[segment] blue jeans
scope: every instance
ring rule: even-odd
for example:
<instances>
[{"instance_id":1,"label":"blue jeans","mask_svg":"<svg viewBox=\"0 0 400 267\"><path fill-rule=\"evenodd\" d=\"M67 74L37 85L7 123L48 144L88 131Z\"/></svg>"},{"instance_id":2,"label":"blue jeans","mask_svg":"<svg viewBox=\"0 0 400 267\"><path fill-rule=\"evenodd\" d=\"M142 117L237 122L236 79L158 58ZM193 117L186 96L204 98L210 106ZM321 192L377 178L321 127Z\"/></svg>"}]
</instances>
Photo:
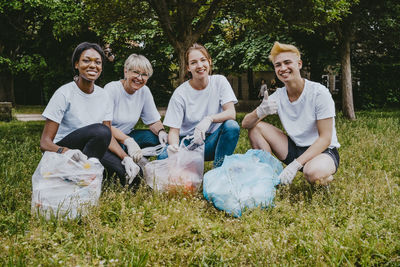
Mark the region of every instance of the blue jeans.
<instances>
[{"instance_id":1,"label":"blue jeans","mask_svg":"<svg viewBox=\"0 0 400 267\"><path fill-rule=\"evenodd\" d=\"M237 144L239 138L240 128L237 122L233 120L228 120L223 122L221 126L214 132L206 136L205 143L205 161L209 161L214 160L213 164L213 168L221 166L224 160L225 155L229 155L233 154ZM168 157L167 150L166 147L158 157L158 159L164 159ZM179 139L182 140L183 136Z\"/></svg>"},{"instance_id":2,"label":"blue jeans","mask_svg":"<svg viewBox=\"0 0 400 267\"><path fill-rule=\"evenodd\" d=\"M132 137L139 146L140 148L151 147L161 144L159 142L158 136L153 133L149 130L143 129L139 129L137 130L133 130L127 135L131 137ZM123 149L126 150L124 145L122 144Z\"/></svg>"}]
</instances>

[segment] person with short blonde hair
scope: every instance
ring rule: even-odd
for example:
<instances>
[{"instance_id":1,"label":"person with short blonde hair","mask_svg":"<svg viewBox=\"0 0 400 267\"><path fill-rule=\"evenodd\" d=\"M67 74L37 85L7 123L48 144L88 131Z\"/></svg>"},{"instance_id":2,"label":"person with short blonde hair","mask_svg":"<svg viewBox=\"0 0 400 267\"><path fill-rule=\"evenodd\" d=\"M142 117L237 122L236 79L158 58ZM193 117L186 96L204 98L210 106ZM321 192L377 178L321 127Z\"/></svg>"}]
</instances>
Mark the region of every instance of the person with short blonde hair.
<instances>
[{"instance_id":1,"label":"person with short blonde hair","mask_svg":"<svg viewBox=\"0 0 400 267\"><path fill-rule=\"evenodd\" d=\"M337 150L340 146L336 135L335 122L335 105L329 90L323 85L302 78L300 74L302 63L299 50L293 45L275 42L269 57L274 66L276 77L286 85L277 89L273 94L265 96L261 104L252 112L246 115L242 122L242 126L248 130L251 146L256 149L262 149L272 153L287 165L279 177L282 184L290 184L299 170L303 172L307 182L328 185L333 179L333 175L338 169L340 158ZM287 134L273 125L263 121L264 118L277 113Z\"/></svg>"},{"instance_id":2,"label":"person with short blonde hair","mask_svg":"<svg viewBox=\"0 0 400 267\"><path fill-rule=\"evenodd\" d=\"M108 92L113 106L112 133L117 142L121 144L122 149L118 153L114 153L107 151L102 161L103 165L107 166L110 170L118 175L122 184L125 184L125 172L122 160L128 154L137 164L142 158L142 148L154 146L167 143L168 136L160 119L161 117L156 107L150 88L145 85L154 72L150 62L145 56L137 54L132 54L125 60L124 69L124 78L120 80L111 82L105 85L104 89ZM134 129L140 118L146 126L147 124L150 129ZM139 181L139 179L135 179L135 183Z\"/></svg>"},{"instance_id":3,"label":"person with short blonde hair","mask_svg":"<svg viewBox=\"0 0 400 267\"><path fill-rule=\"evenodd\" d=\"M274 62L275 57L279 54L285 52L290 52L296 54L298 58L298 60L301 60L301 57L300 52L296 46L288 44L283 44L276 41L273 46L270 52L269 58L271 62Z\"/></svg>"}]
</instances>

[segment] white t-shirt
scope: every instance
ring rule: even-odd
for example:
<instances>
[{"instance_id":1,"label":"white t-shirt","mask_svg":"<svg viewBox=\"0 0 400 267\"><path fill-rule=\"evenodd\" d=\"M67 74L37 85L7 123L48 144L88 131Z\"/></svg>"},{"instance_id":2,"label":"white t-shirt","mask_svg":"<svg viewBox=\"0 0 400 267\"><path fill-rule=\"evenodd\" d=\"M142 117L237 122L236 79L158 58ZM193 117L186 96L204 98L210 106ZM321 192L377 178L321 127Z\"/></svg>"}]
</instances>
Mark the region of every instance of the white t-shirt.
<instances>
[{"instance_id":1,"label":"white t-shirt","mask_svg":"<svg viewBox=\"0 0 400 267\"><path fill-rule=\"evenodd\" d=\"M86 94L77 86L75 82L71 82L59 87L51 98L42 115L42 116L59 124L58 130L53 142L56 143L61 140L70 133L78 129L94 123L101 123L104 121L112 121L112 107L107 93L100 87L96 85L94 87L94 91L90 94Z\"/></svg>"},{"instance_id":2,"label":"white t-shirt","mask_svg":"<svg viewBox=\"0 0 400 267\"><path fill-rule=\"evenodd\" d=\"M188 81L185 82L178 87L174 92L169 102L163 124L167 126L180 129L180 136L192 135L195 127L204 117L222 112L223 111L222 106L229 102L237 103L237 99L229 82L223 75L213 75L209 77L209 82L206 88L202 90L197 90L192 87ZM220 123L212 123L207 133L212 133L222 124Z\"/></svg>"},{"instance_id":3,"label":"white t-shirt","mask_svg":"<svg viewBox=\"0 0 400 267\"><path fill-rule=\"evenodd\" d=\"M329 118L333 118L332 138L329 148L340 147L337 138L335 124L335 105L329 90L324 86L318 83L305 79L305 84L303 92L297 100L293 102L290 102L287 94L286 87L279 88L268 98L276 101L278 105L278 114L285 130L290 138L294 141L297 146L304 147L312 145L319 136L317 126L317 120Z\"/></svg>"},{"instance_id":4,"label":"white t-shirt","mask_svg":"<svg viewBox=\"0 0 400 267\"><path fill-rule=\"evenodd\" d=\"M140 118L141 118L144 124L148 125L160 120L161 117L157 109L152 95L150 89L146 86L144 86L138 90L133 94L128 94L123 87L121 81L114 81L105 85L104 89L106 90L112 100L113 114L112 126L117 128L126 134L129 134L135 126Z\"/></svg>"}]
</instances>

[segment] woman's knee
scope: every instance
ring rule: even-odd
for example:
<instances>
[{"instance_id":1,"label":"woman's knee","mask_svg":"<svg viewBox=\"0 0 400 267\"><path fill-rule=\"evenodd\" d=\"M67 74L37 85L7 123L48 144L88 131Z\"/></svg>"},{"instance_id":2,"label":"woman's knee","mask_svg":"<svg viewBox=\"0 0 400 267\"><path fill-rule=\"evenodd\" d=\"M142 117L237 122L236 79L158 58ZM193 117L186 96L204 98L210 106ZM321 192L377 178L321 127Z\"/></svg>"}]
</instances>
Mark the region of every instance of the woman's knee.
<instances>
[{"instance_id":1,"label":"woman's knee","mask_svg":"<svg viewBox=\"0 0 400 267\"><path fill-rule=\"evenodd\" d=\"M90 125L90 130L93 136L97 138L101 139L105 141L105 143L110 143L112 134L110 129L109 127L105 125L100 123L98 123Z\"/></svg>"},{"instance_id":2,"label":"woman's knee","mask_svg":"<svg viewBox=\"0 0 400 267\"><path fill-rule=\"evenodd\" d=\"M327 172L327 170L322 166L318 166L314 164L306 164L303 169L303 172L304 176L308 182L313 184L316 183L323 181L325 178L331 175L331 173Z\"/></svg>"},{"instance_id":3,"label":"woman's knee","mask_svg":"<svg viewBox=\"0 0 400 267\"><path fill-rule=\"evenodd\" d=\"M103 124L99 123L95 124L94 124L96 128L96 131L98 135L104 137L106 139L111 139L111 135L112 135L111 131L109 127Z\"/></svg>"},{"instance_id":4,"label":"woman's knee","mask_svg":"<svg viewBox=\"0 0 400 267\"><path fill-rule=\"evenodd\" d=\"M238 123L234 120L228 120L224 122L222 126L224 130L224 131L239 135L240 129L240 127Z\"/></svg>"}]
</instances>

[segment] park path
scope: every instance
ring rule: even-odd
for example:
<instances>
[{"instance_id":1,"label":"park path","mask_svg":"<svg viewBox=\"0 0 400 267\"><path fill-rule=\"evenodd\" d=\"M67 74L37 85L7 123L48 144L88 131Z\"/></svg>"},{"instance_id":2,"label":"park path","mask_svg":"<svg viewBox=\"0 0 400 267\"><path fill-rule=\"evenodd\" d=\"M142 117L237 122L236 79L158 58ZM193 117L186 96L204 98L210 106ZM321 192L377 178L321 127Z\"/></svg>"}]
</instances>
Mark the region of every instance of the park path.
<instances>
[{"instance_id":1,"label":"park path","mask_svg":"<svg viewBox=\"0 0 400 267\"><path fill-rule=\"evenodd\" d=\"M42 114L16 114L15 116L18 121L41 121L45 119L40 115ZM162 107L158 109L160 110L159 111L161 116L165 116L166 108Z\"/></svg>"}]
</instances>

